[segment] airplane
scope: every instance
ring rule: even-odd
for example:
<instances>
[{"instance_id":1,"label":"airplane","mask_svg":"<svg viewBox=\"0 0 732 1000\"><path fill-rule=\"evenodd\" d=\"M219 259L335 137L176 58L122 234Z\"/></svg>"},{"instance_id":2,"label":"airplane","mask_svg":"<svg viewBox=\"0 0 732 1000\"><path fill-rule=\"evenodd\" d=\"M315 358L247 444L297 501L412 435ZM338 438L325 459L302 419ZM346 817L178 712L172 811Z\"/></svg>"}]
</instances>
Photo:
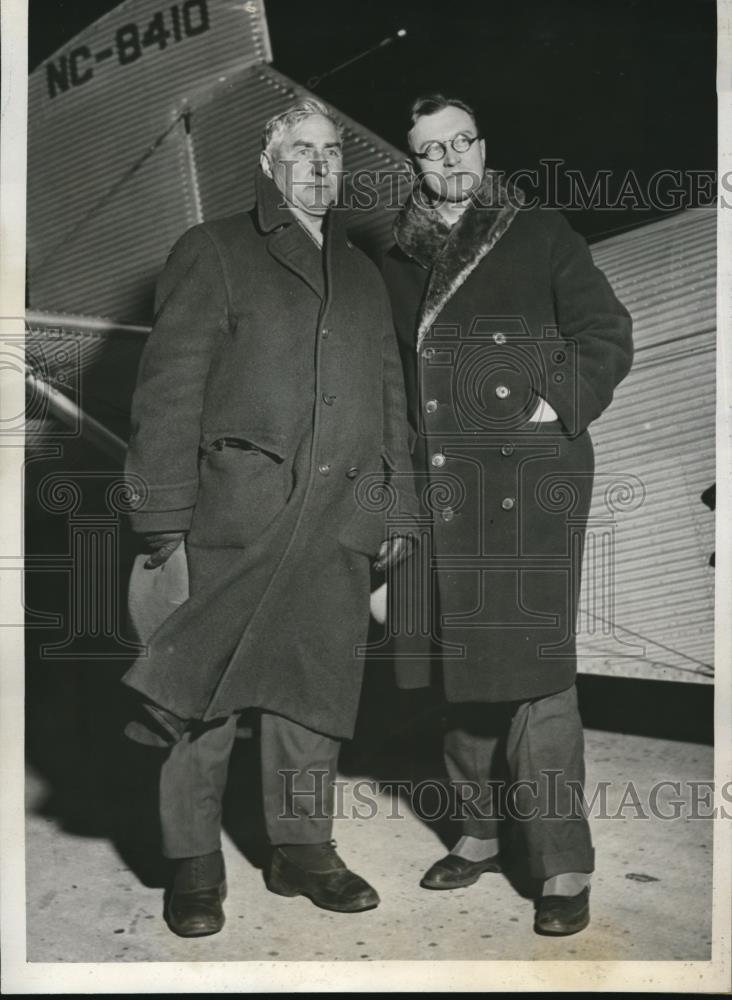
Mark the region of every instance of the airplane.
<instances>
[{"instance_id":1,"label":"airplane","mask_svg":"<svg viewBox=\"0 0 732 1000\"><path fill-rule=\"evenodd\" d=\"M274 68L263 0L221 4L211 0L125 0L40 65L30 76L28 108L28 302L24 351L28 397L26 424L29 524L60 516L68 528L68 553L29 562L27 573L67 572L70 591L81 585L78 552L84 552L83 574L107 580L111 591L87 601L93 621L67 622L65 637L48 648L62 659L95 654L95 634L108 652L110 635L121 659L135 646L123 637L120 584L103 567L100 537L116 539L125 506L114 488L124 457L136 368L151 322L154 284L172 244L196 222L250 207L261 124L308 90ZM607 413L591 426L598 467L586 545L578 639L579 670L588 674L713 684L714 604L714 518L699 498L715 479L716 214L714 209L689 209L592 244L592 254L633 316L637 360ZM351 237L371 254L386 248L403 189L405 153L335 109L345 126L344 154L351 173L371 179L359 193L363 209L352 211ZM51 629L48 612L30 612L30 620ZM96 510L86 513L86 495Z\"/></svg>"}]
</instances>

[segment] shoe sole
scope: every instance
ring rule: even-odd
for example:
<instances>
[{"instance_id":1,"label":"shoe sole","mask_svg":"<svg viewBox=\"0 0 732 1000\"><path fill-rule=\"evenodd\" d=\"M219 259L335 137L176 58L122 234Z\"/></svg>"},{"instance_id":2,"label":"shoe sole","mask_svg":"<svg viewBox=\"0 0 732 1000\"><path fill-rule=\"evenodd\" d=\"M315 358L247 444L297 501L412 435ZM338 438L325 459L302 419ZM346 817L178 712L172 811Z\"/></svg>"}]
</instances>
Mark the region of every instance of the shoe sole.
<instances>
[{"instance_id":1,"label":"shoe sole","mask_svg":"<svg viewBox=\"0 0 732 1000\"><path fill-rule=\"evenodd\" d=\"M535 933L544 936L558 937L569 936L578 933L586 928L590 922L590 917L588 913L579 924L568 929L552 929L551 926L542 927L541 925L535 924L534 929Z\"/></svg>"},{"instance_id":2,"label":"shoe sole","mask_svg":"<svg viewBox=\"0 0 732 1000\"><path fill-rule=\"evenodd\" d=\"M177 936L185 938L195 938L215 935L223 929L225 922L223 920L221 926L212 930L189 931L183 932L175 927L171 922L171 920L166 915L166 922L170 930Z\"/></svg>"},{"instance_id":3,"label":"shoe sole","mask_svg":"<svg viewBox=\"0 0 732 1000\"><path fill-rule=\"evenodd\" d=\"M177 929L172 921L168 906L166 905L164 912L164 919L170 930L178 936L186 938L191 937L198 937L211 936L218 933L223 929L225 922L225 915L223 915L220 927L212 930L204 930L188 932L183 933ZM220 898L222 905L226 898L228 889L225 880L220 889Z\"/></svg>"},{"instance_id":4,"label":"shoe sole","mask_svg":"<svg viewBox=\"0 0 732 1000\"><path fill-rule=\"evenodd\" d=\"M300 889L281 883L275 879L270 879L267 883L267 888L272 892L281 896L290 898L298 896L302 896L308 899L315 905L321 908L336 912L347 913L364 912L376 908L380 902L378 898L373 902L363 905L346 905L328 904L319 900L312 894Z\"/></svg>"},{"instance_id":5,"label":"shoe sole","mask_svg":"<svg viewBox=\"0 0 732 1000\"><path fill-rule=\"evenodd\" d=\"M437 883L428 882L423 880L419 883L420 887L431 890L446 891L467 887L476 883L484 872L477 875L469 879L458 882L454 882L449 884L443 882Z\"/></svg>"},{"instance_id":6,"label":"shoe sole","mask_svg":"<svg viewBox=\"0 0 732 1000\"><path fill-rule=\"evenodd\" d=\"M474 875L451 883L439 882L432 882L421 880L419 884L422 887L431 890L452 890L467 887L476 883L483 874L500 874L502 869L491 868L487 868Z\"/></svg>"}]
</instances>

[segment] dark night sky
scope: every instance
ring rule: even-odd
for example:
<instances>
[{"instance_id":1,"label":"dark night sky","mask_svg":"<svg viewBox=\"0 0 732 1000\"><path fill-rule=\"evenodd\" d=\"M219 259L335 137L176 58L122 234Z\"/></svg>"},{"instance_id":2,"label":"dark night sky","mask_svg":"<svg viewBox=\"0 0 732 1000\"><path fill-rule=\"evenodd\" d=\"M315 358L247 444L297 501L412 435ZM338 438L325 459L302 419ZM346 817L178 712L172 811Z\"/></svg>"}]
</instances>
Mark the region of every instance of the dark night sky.
<instances>
[{"instance_id":1,"label":"dark night sky","mask_svg":"<svg viewBox=\"0 0 732 1000\"><path fill-rule=\"evenodd\" d=\"M404 149L405 108L418 92L437 89L463 97L478 109L491 166L508 171L536 168L540 159L560 158L589 178L598 169L612 170L617 181L632 168L643 182L659 169L713 171L716 166L716 12L714 0L529 0L510 5L489 0L466 0L451 4L428 4L420 0L349 3L339 0L315 0L305 3L266 0L275 67L298 82L324 72L403 27L408 36L322 81L317 93L394 144ZM97 17L117 5L109 0L30 0L30 67L37 65ZM572 213L572 223L590 237L646 221L659 212L609 210Z\"/></svg>"}]
</instances>

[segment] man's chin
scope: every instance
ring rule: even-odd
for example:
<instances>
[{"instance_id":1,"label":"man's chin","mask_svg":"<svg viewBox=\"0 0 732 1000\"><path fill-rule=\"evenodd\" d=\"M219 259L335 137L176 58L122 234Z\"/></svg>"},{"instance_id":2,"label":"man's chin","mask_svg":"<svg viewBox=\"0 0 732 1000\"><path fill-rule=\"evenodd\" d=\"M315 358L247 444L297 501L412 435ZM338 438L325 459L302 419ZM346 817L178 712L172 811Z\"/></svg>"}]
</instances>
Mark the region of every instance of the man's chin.
<instances>
[{"instance_id":1,"label":"man's chin","mask_svg":"<svg viewBox=\"0 0 732 1000\"><path fill-rule=\"evenodd\" d=\"M312 198L300 198L298 202L300 209L310 215L324 216L335 203L335 197L328 197L321 193L315 193Z\"/></svg>"},{"instance_id":2,"label":"man's chin","mask_svg":"<svg viewBox=\"0 0 732 1000\"><path fill-rule=\"evenodd\" d=\"M329 203L325 205L319 203L315 205L304 205L302 204L299 206L301 210L310 216L322 218L327 212L333 203Z\"/></svg>"},{"instance_id":3,"label":"man's chin","mask_svg":"<svg viewBox=\"0 0 732 1000\"><path fill-rule=\"evenodd\" d=\"M462 174L447 179L444 190L442 194L444 200L450 202L459 203L467 200L477 191L480 184L480 178L474 175Z\"/></svg>"},{"instance_id":4,"label":"man's chin","mask_svg":"<svg viewBox=\"0 0 732 1000\"><path fill-rule=\"evenodd\" d=\"M481 179L471 174L464 174L442 179L441 183L437 184L424 181L418 184L415 190L421 200L428 204L438 205L442 203L455 204L460 204L468 200L479 188Z\"/></svg>"}]
</instances>

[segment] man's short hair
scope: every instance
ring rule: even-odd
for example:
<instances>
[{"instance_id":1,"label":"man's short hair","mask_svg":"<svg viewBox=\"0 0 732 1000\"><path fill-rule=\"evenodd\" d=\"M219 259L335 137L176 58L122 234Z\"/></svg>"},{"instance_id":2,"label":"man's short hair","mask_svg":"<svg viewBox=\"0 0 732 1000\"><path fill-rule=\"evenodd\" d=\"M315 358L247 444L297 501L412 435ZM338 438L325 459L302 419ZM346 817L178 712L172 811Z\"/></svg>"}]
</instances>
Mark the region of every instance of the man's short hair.
<instances>
[{"instance_id":1,"label":"man's short hair","mask_svg":"<svg viewBox=\"0 0 732 1000\"><path fill-rule=\"evenodd\" d=\"M477 115L472 107L460 99L447 97L440 93L434 93L418 97L411 105L409 113L410 123L408 132L415 126L419 118L431 115L450 107L456 107L468 113L473 119L477 127Z\"/></svg>"},{"instance_id":2,"label":"man's short hair","mask_svg":"<svg viewBox=\"0 0 732 1000\"><path fill-rule=\"evenodd\" d=\"M262 135L262 148L264 152L269 152L272 146L277 143L285 131L295 126L308 117L315 115L322 116L333 124L340 141L343 135L343 127L330 109L322 102L314 98L303 98L291 105L279 114L272 117L265 123Z\"/></svg>"}]
</instances>

